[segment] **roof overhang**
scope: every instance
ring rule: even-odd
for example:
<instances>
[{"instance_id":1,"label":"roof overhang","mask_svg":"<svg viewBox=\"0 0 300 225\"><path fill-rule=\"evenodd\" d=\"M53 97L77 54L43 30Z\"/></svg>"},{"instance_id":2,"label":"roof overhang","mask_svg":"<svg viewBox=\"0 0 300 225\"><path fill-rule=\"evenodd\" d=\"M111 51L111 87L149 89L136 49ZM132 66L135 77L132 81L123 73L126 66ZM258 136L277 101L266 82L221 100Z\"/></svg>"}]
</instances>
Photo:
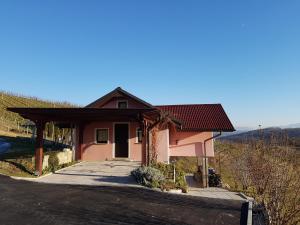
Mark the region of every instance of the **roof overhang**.
<instances>
[{"instance_id":1,"label":"roof overhang","mask_svg":"<svg viewBox=\"0 0 300 225\"><path fill-rule=\"evenodd\" d=\"M153 109L145 108L142 109L138 108L125 109L105 108L7 108L7 110L17 113L24 118L33 121L42 121L47 122L51 121L58 122L65 122L69 123L78 122L101 121L135 121L140 120L144 117L150 117L159 113L157 109Z\"/></svg>"}]
</instances>

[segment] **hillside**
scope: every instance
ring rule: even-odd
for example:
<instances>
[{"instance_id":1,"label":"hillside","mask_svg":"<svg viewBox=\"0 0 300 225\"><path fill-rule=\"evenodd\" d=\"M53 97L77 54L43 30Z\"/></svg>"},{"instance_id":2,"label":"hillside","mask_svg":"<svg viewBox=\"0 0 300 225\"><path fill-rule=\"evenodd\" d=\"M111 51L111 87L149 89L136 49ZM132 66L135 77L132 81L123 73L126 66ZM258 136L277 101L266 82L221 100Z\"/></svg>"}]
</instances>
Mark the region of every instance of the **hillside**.
<instances>
[{"instance_id":1,"label":"hillside","mask_svg":"<svg viewBox=\"0 0 300 225\"><path fill-rule=\"evenodd\" d=\"M54 107L52 108L59 107L74 107L75 105L65 102L55 102L43 100L39 99L35 97L28 97L12 93L4 92L5 91L0 91L0 131L10 132L10 131L19 133L28 132L27 130L26 132L24 125L28 123L29 122L25 120L17 114L15 113L10 112L5 109L8 107Z\"/></svg>"},{"instance_id":2,"label":"hillside","mask_svg":"<svg viewBox=\"0 0 300 225\"><path fill-rule=\"evenodd\" d=\"M269 128L258 130L254 130L246 132L231 135L219 138L221 139L219 140L224 140L238 142L246 142L252 140L257 140L261 139L262 140L269 141L273 138L274 139L280 140L287 139L294 144L295 144L300 147L300 128L291 128L283 129L275 127L273 128Z\"/></svg>"}]
</instances>

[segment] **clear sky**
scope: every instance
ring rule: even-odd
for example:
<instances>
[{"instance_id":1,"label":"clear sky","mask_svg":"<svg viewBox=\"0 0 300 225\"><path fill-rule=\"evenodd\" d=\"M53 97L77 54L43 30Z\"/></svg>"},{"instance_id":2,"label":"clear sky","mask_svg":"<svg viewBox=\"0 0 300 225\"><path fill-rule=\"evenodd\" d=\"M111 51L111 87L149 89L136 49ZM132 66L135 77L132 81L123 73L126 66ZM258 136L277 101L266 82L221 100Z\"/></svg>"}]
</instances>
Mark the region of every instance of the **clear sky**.
<instances>
[{"instance_id":1,"label":"clear sky","mask_svg":"<svg viewBox=\"0 0 300 225\"><path fill-rule=\"evenodd\" d=\"M127 0L87 1L64 0L38 1L4 1L0 1L0 89L51 100L67 101L81 105L85 105L118 86L153 104L208 103L221 103L235 126L248 126L257 127L259 123L264 126L281 125L300 122L300 1L253 0L245 1L214 0L180 1L168 0L134 1Z\"/></svg>"}]
</instances>

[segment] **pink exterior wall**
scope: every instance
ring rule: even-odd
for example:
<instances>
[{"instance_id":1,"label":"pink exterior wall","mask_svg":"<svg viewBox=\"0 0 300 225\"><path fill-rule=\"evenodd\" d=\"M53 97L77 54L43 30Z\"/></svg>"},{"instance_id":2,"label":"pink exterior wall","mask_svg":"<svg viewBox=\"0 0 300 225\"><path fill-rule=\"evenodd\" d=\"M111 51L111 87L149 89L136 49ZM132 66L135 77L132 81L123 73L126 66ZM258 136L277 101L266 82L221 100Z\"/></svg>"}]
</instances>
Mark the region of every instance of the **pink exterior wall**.
<instances>
[{"instance_id":1,"label":"pink exterior wall","mask_svg":"<svg viewBox=\"0 0 300 225\"><path fill-rule=\"evenodd\" d=\"M211 137L212 137L213 133L211 132L192 132L170 131L170 151L169 149L170 156L204 156L204 148L203 150L204 140L205 140ZM214 157L213 140L211 140L206 143L206 153L207 157Z\"/></svg>"},{"instance_id":2,"label":"pink exterior wall","mask_svg":"<svg viewBox=\"0 0 300 225\"><path fill-rule=\"evenodd\" d=\"M157 158L158 162L163 162L168 163L169 161L169 129L163 129L165 130L160 130L157 135L157 146L156 144L157 150Z\"/></svg>"},{"instance_id":3,"label":"pink exterior wall","mask_svg":"<svg viewBox=\"0 0 300 225\"><path fill-rule=\"evenodd\" d=\"M145 108L145 106L131 99L127 98L113 98L113 99L103 105L101 108L117 108L117 102L120 101L124 100L128 102L128 108Z\"/></svg>"},{"instance_id":4,"label":"pink exterior wall","mask_svg":"<svg viewBox=\"0 0 300 225\"><path fill-rule=\"evenodd\" d=\"M204 148L203 150L204 141L212 136L213 132L184 132L166 129L158 132L157 141L158 162L169 162L169 156L204 156ZM84 130L83 141L83 151L82 160L91 161L97 161L110 160L114 158L114 123L110 122L94 122L87 125ZM136 143L136 130L140 125L136 122L131 122L129 125L129 159L136 161L142 161L142 143ZM123 97L114 97L101 108L117 108L117 101L122 100L128 100L128 108L143 108L145 106L131 99ZM95 128L109 128L109 144L97 144L95 141ZM214 157L213 140L211 140L206 143L206 151L207 157Z\"/></svg>"},{"instance_id":5,"label":"pink exterior wall","mask_svg":"<svg viewBox=\"0 0 300 225\"><path fill-rule=\"evenodd\" d=\"M113 122L93 122L85 126L83 134L83 151L82 160L87 161L97 161L110 160L114 158L114 129ZM140 143L136 143L136 129L138 128L139 124L135 122L131 122L129 125L129 138L130 136L129 145L129 159L136 161L141 161L142 157L142 146ZM109 144L97 144L95 140L95 128L109 128Z\"/></svg>"},{"instance_id":6,"label":"pink exterior wall","mask_svg":"<svg viewBox=\"0 0 300 225\"><path fill-rule=\"evenodd\" d=\"M135 161L141 161L142 159L142 145L141 143L137 143L136 132L136 130L139 126L140 125L136 122L130 124L130 143L129 141L130 148L130 152L129 150L130 155L130 159L134 160Z\"/></svg>"},{"instance_id":7,"label":"pink exterior wall","mask_svg":"<svg viewBox=\"0 0 300 225\"><path fill-rule=\"evenodd\" d=\"M85 126L83 133L83 151L82 160L87 161L109 160L113 158L113 124L110 122L94 122ZM107 144L97 144L95 138L95 129L97 128L108 128L109 130L109 143Z\"/></svg>"}]
</instances>

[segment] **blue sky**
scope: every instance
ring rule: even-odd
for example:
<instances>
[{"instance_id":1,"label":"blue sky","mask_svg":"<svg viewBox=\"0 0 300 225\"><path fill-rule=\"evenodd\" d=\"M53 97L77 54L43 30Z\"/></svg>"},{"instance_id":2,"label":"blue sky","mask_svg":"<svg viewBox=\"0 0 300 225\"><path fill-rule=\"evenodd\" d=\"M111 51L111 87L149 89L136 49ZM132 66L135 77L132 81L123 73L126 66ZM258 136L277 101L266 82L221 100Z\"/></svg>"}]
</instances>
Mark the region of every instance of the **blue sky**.
<instances>
[{"instance_id":1,"label":"blue sky","mask_svg":"<svg viewBox=\"0 0 300 225\"><path fill-rule=\"evenodd\" d=\"M0 89L51 100L67 101L82 105L85 105L118 86L119 86L153 104L208 103L221 103L225 109L235 126L248 126L257 127L259 123L264 126L281 125L300 122L300 1L252 1L216 1L212 0L200 1L86 1L53 1L10 1L0 1Z\"/></svg>"}]
</instances>

